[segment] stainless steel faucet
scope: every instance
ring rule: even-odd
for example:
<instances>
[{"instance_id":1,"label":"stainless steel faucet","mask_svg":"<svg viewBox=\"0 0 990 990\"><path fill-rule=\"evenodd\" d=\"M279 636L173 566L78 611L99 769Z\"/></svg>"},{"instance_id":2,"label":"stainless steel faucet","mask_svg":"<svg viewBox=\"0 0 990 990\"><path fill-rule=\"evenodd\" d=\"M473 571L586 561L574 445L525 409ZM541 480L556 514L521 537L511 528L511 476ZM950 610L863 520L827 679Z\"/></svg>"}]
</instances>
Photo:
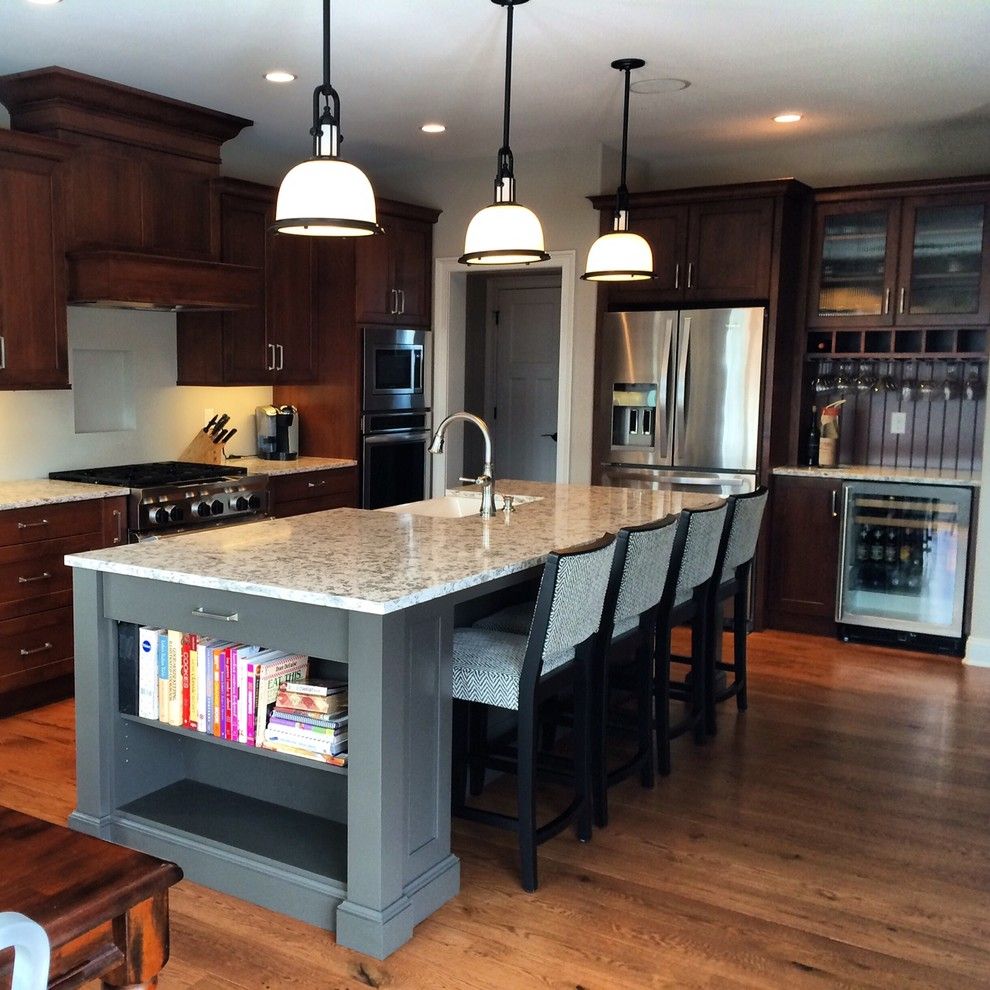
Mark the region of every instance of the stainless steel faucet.
<instances>
[{"instance_id":1,"label":"stainless steel faucet","mask_svg":"<svg viewBox=\"0 0 990 990\"><path fill-rule=\"evenodd\" d=\"M481 518L492 518L495 514L492 442L489 428L485 421L476 415L466 412L457 412L448 416L439 424L429 448L431 455L443 452L445 431L453 421L462 420L472 423L479 428L483 436L485 447L485 462L481 475L475 479L461 478L460 480L482 485L482 492L480 514Z\"/></svg>"}]
</instances>

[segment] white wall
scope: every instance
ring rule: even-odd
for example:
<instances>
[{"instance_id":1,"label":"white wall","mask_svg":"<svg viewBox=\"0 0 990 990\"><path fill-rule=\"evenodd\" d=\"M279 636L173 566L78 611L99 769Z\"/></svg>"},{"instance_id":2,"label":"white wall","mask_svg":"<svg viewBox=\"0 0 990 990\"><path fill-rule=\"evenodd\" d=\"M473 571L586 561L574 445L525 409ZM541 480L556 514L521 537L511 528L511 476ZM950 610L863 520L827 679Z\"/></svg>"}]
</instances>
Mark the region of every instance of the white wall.
<instances>
[{"instance_id":1,"label":"white wall","mask_svg":"<svg viewBox=\"0 0 990 990\"><path fill-rule=\"evenodd\" d=\"M599 215L585 197L601 189L602 153L598 145L516 157L517 201L535 211L542 221L547 251L576 251L579 275L591 244L598 235ZM473 214L492 201L496 160L493 154L469 161L432 165L429 169L395 170L373 176L377 194L443 209L433 237L435 258L457 258L463 251L464 232ZM574 351L571 414L570 481L587 484L591 476L591 443L596 297L595 285L575 278L571 286L562 286L563 293L574 293ZM463 341L451 341L450 361L452 410L463 408ZM454 374L460 375L461 403L456 402L458 384Z\"/></svg>"},{"instance_id":2,"label":"white wall","mask_svg":"<svg viewBox=\"0 0 990 990\"><path fill-rule=\"evenodd\" d=\"M70 374L75 388L68 390L0 392L0 480L42 477L54 470L175 459L203 424L204 407L230 413L229 427L237 427L239 432L228 449L228 453L255 453L254 407L271 402L271 387L213 388L176 386L176 323L174 314L70 307L68 311ZM93 366L114 366L113 381L100 381L100 373L85 375L77 383L77 365L89 364L79 352L114 351L111 360L94 360ZM98 426L109 416L126 427L120 430L78 433L86 419Z\"/></svg>"}]
</instances>

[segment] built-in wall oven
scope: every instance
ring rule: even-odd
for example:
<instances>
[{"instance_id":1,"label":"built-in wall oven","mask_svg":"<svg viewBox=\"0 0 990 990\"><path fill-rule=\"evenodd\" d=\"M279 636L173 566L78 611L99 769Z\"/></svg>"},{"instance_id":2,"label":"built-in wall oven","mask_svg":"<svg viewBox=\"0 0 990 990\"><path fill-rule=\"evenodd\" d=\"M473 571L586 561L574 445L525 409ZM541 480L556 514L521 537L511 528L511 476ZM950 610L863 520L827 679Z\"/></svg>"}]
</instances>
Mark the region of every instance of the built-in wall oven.
<instances>
[{"instance_id":1,"label":"built-in wall oven","mask_svg":"<svg viewBox=\"0 0 990 990\"><path fill-rule=\"evenodd\" d=\"M362 405L362 507L372 509L421 500L429 496L430 481L431 399L431 335L428 330L404 328L364 327L363 332L364 347Z\"/></svg>"}]
</instances>

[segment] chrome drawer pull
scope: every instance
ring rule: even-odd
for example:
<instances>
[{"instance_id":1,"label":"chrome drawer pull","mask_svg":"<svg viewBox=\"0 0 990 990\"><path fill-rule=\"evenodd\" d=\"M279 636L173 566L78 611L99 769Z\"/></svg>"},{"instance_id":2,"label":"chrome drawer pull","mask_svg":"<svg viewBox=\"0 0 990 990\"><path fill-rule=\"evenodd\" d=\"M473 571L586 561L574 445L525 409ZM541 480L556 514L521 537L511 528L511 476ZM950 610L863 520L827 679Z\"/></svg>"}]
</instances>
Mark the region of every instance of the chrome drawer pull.
<instances>
[{"instance_id":1,"label":"chrome drawer pull","mask_svg":"<svg viewBox=\"0 0 990 990\"><path fill-rule=\"evenodd\" d=\"M311 488L322 487L327 484L326 480L321 480L317 482L307 482L307 487Z\"/></svg>"},{"instance_id":2,"label":"chrome drawer pull","mask_svg":"<svg viewBox=\"0 0 990 990\"><path fill-rule=\"evenodd\" d=\"M21 530L49 525L49 521L47 519L43 519L37 522L26 523L22 522L18 522L17 525L18 529Z\"/></svg>"},{"instance_id":3,"label":"chrome drawer pull","mask_svg":"<svg viewBox=\"0 0 990 990\"><path fill-rule=\"evenodd\" d=\"M49 642L45 642L44 645L30 649L21 648L19 652L22 657L28 656L49 650L53 648L53 644Z\"/></svg>"},{"instance_id":4,"label":"chrome drawer pull","mask_svg":"<svg viewBox=\"0 0 990 990\"><path fill-rule=\"evenodd\" d=\"M193 614L202 617L214 619L227 622L235 622L239 621L239 613L221 613L211 612L203 607L193 608Z\"/></svg>"},{"instance_id":5,"label":"chrome drawer pull","mask_svg":"<svg viewBox=\"0 0 990 990\"><path fill-rule=\"evenodd\" d=\"M18 576L18 583L22 584L26 584L50 579L53 575L49 572L43 572L42 574L30 577Z\"/></svg>"}]
</instances>

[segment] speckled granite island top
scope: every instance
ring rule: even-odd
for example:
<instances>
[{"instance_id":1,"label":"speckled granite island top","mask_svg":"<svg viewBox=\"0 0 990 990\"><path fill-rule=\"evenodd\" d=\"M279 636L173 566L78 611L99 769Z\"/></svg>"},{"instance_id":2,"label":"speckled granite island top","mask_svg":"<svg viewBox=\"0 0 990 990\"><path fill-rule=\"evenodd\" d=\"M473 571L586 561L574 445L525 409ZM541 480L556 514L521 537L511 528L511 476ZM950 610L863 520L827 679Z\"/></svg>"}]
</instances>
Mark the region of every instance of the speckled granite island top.
<instances>
[{"instance_id":1,"label":"speckled granite island top","mask_svg":"<svg viewBox=\"0 0 990 990\"><path fill-rule=\"evenodd\" d=\"M958 485L979 487L981 479L980 473L962 470L880 466L874 465L844 465L833 467L786 466L774 468L772 473L776 475L874 481L884 483L910 483L944 485Z\"/></svg>"},{"instance_id":2,"label":"speckled granite island top","mask_svg":"<svg viewBox=\"0 0 990 990\"><path fill-rule=\"evenodd\" d=\"M158 580L383 615L541 564L549 551L587 541L626 525L639 524L687 508L712 504L712 497L687 493L505 481L498 484L497 491L539 496L541 500L522 505L507 517L434 518L404 513L341 509L212 530L154 542L66 556L70 566Z\"/></svg>"},{"instance_id":3,"label":"speckled granite island top","mask_svg":"<svg viewBox=\"0 0 990 990\"><path fill-rule=\"evenodd\" d=\"M90 500L129 494L129 489L116 486L104 486L45 479L27 479L29 480L0 481L0 510L13 509L68 502Z\"/></svg>"}]
</instances>

